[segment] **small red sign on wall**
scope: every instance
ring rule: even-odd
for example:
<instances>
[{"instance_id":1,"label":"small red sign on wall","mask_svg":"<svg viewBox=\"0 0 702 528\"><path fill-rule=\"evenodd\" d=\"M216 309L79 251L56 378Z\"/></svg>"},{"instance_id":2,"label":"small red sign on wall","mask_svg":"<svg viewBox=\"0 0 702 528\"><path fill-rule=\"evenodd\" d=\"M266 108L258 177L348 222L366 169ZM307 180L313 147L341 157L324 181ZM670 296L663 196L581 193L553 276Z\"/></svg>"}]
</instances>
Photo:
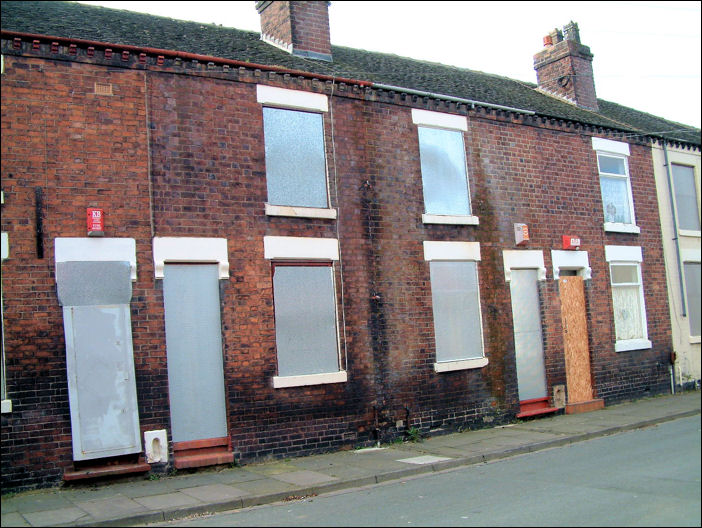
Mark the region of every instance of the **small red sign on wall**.
<instances>
[{"instance_id":1,"label":"small red sign on wall","mask_svg":"<svg viewBox=\"0 0 702 528\"><path fill-rule=\"evenodd\" d=\"M88 236L104 236L104 212L102 209L94 208L87 208L87 224Z\"/></svg>"},{"instance_id":2,"label":"small red sign on wall","mask_svg":"<svg viewBox=\"0 0 702 528\"><path fill-rule=\"evenodd\" d=\"M562 245L563 249L579 249L581 243L580 238L568 235L562 235Z\"/></svg>"}]
</instances>

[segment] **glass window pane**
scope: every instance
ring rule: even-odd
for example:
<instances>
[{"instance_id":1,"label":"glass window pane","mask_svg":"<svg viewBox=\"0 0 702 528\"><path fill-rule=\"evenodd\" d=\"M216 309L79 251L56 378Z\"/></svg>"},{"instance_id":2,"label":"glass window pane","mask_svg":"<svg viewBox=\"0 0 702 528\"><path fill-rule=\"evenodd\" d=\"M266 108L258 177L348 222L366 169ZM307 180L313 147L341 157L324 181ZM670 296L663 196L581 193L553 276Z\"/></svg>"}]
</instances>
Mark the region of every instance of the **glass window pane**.
<instances>
[{"instance_id":1,"label":"glass window pane","mask_svg":"<svg viewBox=\"0 0 702 528\"><path fill-rule=\"evenodd\" d=\"M477 279L477 267L475 262L430 262L430 269L437 361L445 361L478 358L483 357L478 284Z\"/></svg>"},{"instance_id":2,"label":"glass window pane","mask_svg":"<svg viewBox=\"0 0 702 528\"><path fill-rule=\"evenodd\" d=\"M276 205L302 206L328 208L326 177L326 167L323 134L323 120L320 114L273 108L263 108L266 172L269 203Z\"/></svg>"},{"instance_id":3,"label":"glass window pane","mask_svg":"<svg viewBox=\"0 0 702 528\"><path fill-rule=\"evenodd\" d=\"M679 229L698 231L700 230L700 223L694 176L694 169L691 167L672 164L672 169L674 184L675 203L678 221L678 225Z\"/></svg>"},{"instance_id":4,"label":"glass window pane","mask_svg":"<svg viewBox=\"0 0 702 528\"><path fill-rule=\"evenodd\" d=\"M470 210L466 172L465 151L462 134L457 131L443 130L424 127L418 127L421 167L425 208L425 212L429 214L448 215L470 215Z\"/></svg>"},{"instance_id":5,"label":"glass window pane","mask_svg":"<svg viewBox=\"0 0 702 528\"><path fill-rule=\"evenodd\" d=\"M617 286L612 289L616 340L622 340L641 339L645 338L643 329L640 300L640 286Z\"/></svg>"},{"instance_id":6,"label":"glass window pane","mask_svg":"<svg viewBox=\"0 0 702 528\"><path fill-rule=\"evenodd\" d=\"M278 374L283 376L339 372L337 338L335 298L332 266L276 266L273 277Z\"/></svg>"},{"instance_id":7,"label":"glass window pane","mask_svg":"<svg viewBox=\"0 0 702 528\"><path fill-rule=\"evenodd\" d=\"M701 264L686 262L684 266L686 292L688 312L688 316L691 336L700 336L702 332L701 327L701 308L702 304L701 293Z\"/></svg>"},{"instance_id":8,"label":"glass window pane","mask_svg":"<svg viewBox=\"0 0 702 528\"><path fill-rule=\"evenodd\" d=\"M600 154L598 155L599 167L600 172L604 172L614 174L626 175L624 159L620 158L612 157Z\"/></svg>"},{"instance_id":9,"label":"glass window pane","mask_svg":"<svg viewBox=\"0 0 702 528\"><path fill-rule=\"evenodd\" d=\"M610 270L611 270L612 284L620 284L624 283L635 284L639 283L637 266L633 265L611 265Z\"/></svg>"},{"instance_id":10,"label":"glass window pane","mask_svg":"<svg viewBox=\"0 0 702 528\"><path fill-rule=\"evenodd\" d=\"M606 222L622 223L631 224L631 213L628 193L627 180L623 178L613 178L601 176L600 179L603 204Z\"/></svg>"}]
</instances>

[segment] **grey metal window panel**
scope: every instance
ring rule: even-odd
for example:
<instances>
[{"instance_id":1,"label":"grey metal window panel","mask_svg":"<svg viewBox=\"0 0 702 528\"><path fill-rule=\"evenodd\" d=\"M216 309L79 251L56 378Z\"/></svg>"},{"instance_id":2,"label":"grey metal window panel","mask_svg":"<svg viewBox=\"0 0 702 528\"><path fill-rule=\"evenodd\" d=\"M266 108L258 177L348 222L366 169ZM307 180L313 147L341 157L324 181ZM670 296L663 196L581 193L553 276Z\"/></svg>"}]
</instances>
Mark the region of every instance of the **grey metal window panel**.
<instances>
[{"instance_id":1,"label":"grey metal window panel","mask_svg":"<svg viewBox=\"0 0 702 528\"><path fill-rule=\"evenodd\" d=\"M691 336L700 336L702 332L701 313L701 307L702 303L701 294L701 263L687 262L684 265L685 280L688 309L688 316Z\"/></svg>"},{"instance_id":2,"label":"grey metal window panel","mask_svg":"<svg viewBox=\"0 0 702 528\"><path fill-rule=\"evenodd\" d=\"M678 219L678 227L685 230L700 231L700 221L694 175L694 168L692 167L673 164L672 169L674 184L674 190L676 210Z\"/></svg>"},{"instance_id":3,"label":"grey metal window panel","mask_svg":"<svg viewBox=\"0 0 702 528\"><path fill-rule=\"evenodd\" d=\"M76 306L114 304L129 304L132 294L132 284L130 276L130 263L126 261L69 261L56 263L56 270L57 292L59 303L63 306Z\"/></svg>"},{"instance_id":4,"label":"grey metal window panel","mask_svg":"<svg viewBox=\"0 0 702 528\"><path fill-rule=\"evenodd\" d=\"M133 358L129 304L107 305L64 306L63 311L66 342L67 368L74 460L84 460L140 452L141 446Z\"/></svg>"},{"instance_id":5,"label":"grey metal window panel","mask_svg":"<svg viewBox=\"0 0 702 528\"><path fill-rule=\"evenodd\" d=\"M462 133L457 131L418 127L420 156L425 210L427 214L448 215L470 215L470 209L465 154L465 149Z\"/></svg>"},{"instance_id":6,"label":"grey metal window panel","mask_svg":"<svg viewBox=\"0 0 702 528\"><path fill-rule=\"evenodd\" d=\"M329 266L275 266L273 281L274 291L276 339L279 376L287 376L339 372L337 327L336 322L336 305L333 276L333 268Z\"/></svg>"},{"instance_id":7,"label":"grey metal window panel","mask_svg":"<svg viewBox=\"0 0 702 528\"><path fill-rule=\"evenodd\" d=\"M166 264L164 268L163 290L165 311L165 321L172 436L174 442L179 442L227 436L223 367L218 269L217 264Z\"/></svg>"},{"instance_id":8,"label":"grey metal window panel","mask_svg":"<svg viewBox=\"0 0 702 528\"><path fill-rule=\"evenodd\" d=\"M268 203L276 205L301 206L324 208L328 207L326 173L326 166L322 114L265 107L263 111L265 146L266 174L268 194Z\"/></svg>"},{"instance_id":9,"label":"grey metal window panel","mask_svg":"<svg viewBox=\"0 0 702 528\"><path fill-rule=\"evenodd\" d=\"M512 269L510 286L515 342L515 349L518 383L519 400L527 400L547 396L539 295L537 285L537 270L529 269L522 270Z\"/></svg>"},{"instance_id":10,"label":"grey metal window panel","mask_svg":"<svg viewBox=\"0 0 702 528\"><path fill-rule=\"evenodd\" d=\"M437 361L446 361L479 358L483 357L482 334L476 262L454 261L445 262L433 260L430 264L430 272Z\"/></svg>"}]
</instances>

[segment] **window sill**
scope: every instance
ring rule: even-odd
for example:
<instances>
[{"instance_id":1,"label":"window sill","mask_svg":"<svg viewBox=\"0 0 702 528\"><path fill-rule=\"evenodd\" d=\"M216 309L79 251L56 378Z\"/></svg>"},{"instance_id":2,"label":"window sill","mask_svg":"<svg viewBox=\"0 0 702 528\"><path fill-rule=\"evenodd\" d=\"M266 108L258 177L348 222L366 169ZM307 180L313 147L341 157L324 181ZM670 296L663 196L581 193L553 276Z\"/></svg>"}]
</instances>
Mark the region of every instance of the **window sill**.
<instances>
[{"instance_id":1,"label":"window sill","mask_svg":"<svg viewBox=\"0 0 702 528\"><path fill-rule=\"evenodd\" d=\"M484 358L479 358L463 360L448 361L438 362L434 363L434 370L437 372L443 372L481 368L488 364L488 358L482 357Z\"/></svg>"},{"instance_id":2,"label":"window sill","mask_svg":"<svg viewBox=\"0 0 702 528\"><path fill-rule=\"evenodd\" d=\"M633 224L614 223L608 222L604 222L604 231L609 232L640 234L640 228Z\"/></svg>"},{"instance_id":3,"label":"window sill","mask_svg":"<svg viewBox=\"0 0 702 528\"><path fill-rule=\"evenodd\" d=\"M7 399L8 400L2 400L1 403L1 413L3 414L12 412L12 404L11 400Z\"/></svg>"},{"instance_id":4,"label":"window sill","mask_svg":"<svg viewBox=\"0 0 702 528\"><path fill-rule=\"evenodd\" d=\"M639 350L648 349L652 348L652 344L650 340L646 339L634 339L630 340L615 341L615 351L620 352L634 350Z\"/></svg>"},{"instance_id":5,"label":"window sill","mask_svg":"<svg viewBox=\"0 0 702 528\"><path fill-rule=\"evenodd\" d=\"M334 373L312 374L306 375L284 376L277 376L273 377L273 388L282 388L304 386L347 382L347 371L340 371Z\"/></svg>"},{"instance_id":6,"label":"window sill","mask_svg":"<svg viewBox=\"0 0 702 528\"><path fill-rule=\"evenodd\" d=\"M467 215L444 215L422 214L422 222L425 224L437 224L460 225L479 225L479 219L477 216Z\"/></svg>"},{"instance_id":7,"label":"window sill","mask_svg":"<svg viewBox=\"0 0 702 528\"><path fill-rule=\"evenodd\" d=\"M690 336L689 341L690 344L697 344L702 343L702 337L700 336Z\"/></svg>"},{"instance_id":8,"label":"window sill","mask_svg":"<svg viewBox=\"0 0 702 528\"><path fill-rule=\"evenodd\" d=\"M312 218L333 219L337 219L337 210L332 208L319 208L296 206L288 206L274 205L266 203L265 206L265 214L268 216L280 216L289 217Z\"/></svg>"},{"instance_id":9,"label":"window sill","mask_svg":"<svg viewBox=\"0 0 702 528\"><path fill-rule=\"evenodd\" d=\"M681 236L697 238L701 238L702 236L702 232L700 231L689 230L679 229L678 231L678 235Z\"/></svg>"}]
</instances>

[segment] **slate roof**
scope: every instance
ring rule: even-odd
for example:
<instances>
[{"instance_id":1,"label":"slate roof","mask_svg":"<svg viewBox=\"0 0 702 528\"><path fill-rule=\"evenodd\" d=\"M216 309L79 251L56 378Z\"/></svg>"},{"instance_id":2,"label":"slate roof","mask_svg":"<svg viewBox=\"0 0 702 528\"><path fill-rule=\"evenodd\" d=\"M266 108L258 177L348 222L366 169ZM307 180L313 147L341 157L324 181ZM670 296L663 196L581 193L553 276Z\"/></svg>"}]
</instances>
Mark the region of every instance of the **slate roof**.
<instances>
[{"instance_id":1,"label":"slate roof","mask_svg":"<svg viewBox=\"0 0 702 528\"><path fill-rule=\"evenodd\" d=\"M598 98L599 112L589 111L536 91L536 85L482 72L388 54L332 45L333 62L319 61L297 57L261 41L259 33L210 24L185 21L127 11L67 2L1 1L1 28L5 30L185 52L287 68L313 73L331 75L402 87L532 111L540 115L664 138L672 141L701 146L700 129L667 120Z\"/></svg>"}]
</instances>

